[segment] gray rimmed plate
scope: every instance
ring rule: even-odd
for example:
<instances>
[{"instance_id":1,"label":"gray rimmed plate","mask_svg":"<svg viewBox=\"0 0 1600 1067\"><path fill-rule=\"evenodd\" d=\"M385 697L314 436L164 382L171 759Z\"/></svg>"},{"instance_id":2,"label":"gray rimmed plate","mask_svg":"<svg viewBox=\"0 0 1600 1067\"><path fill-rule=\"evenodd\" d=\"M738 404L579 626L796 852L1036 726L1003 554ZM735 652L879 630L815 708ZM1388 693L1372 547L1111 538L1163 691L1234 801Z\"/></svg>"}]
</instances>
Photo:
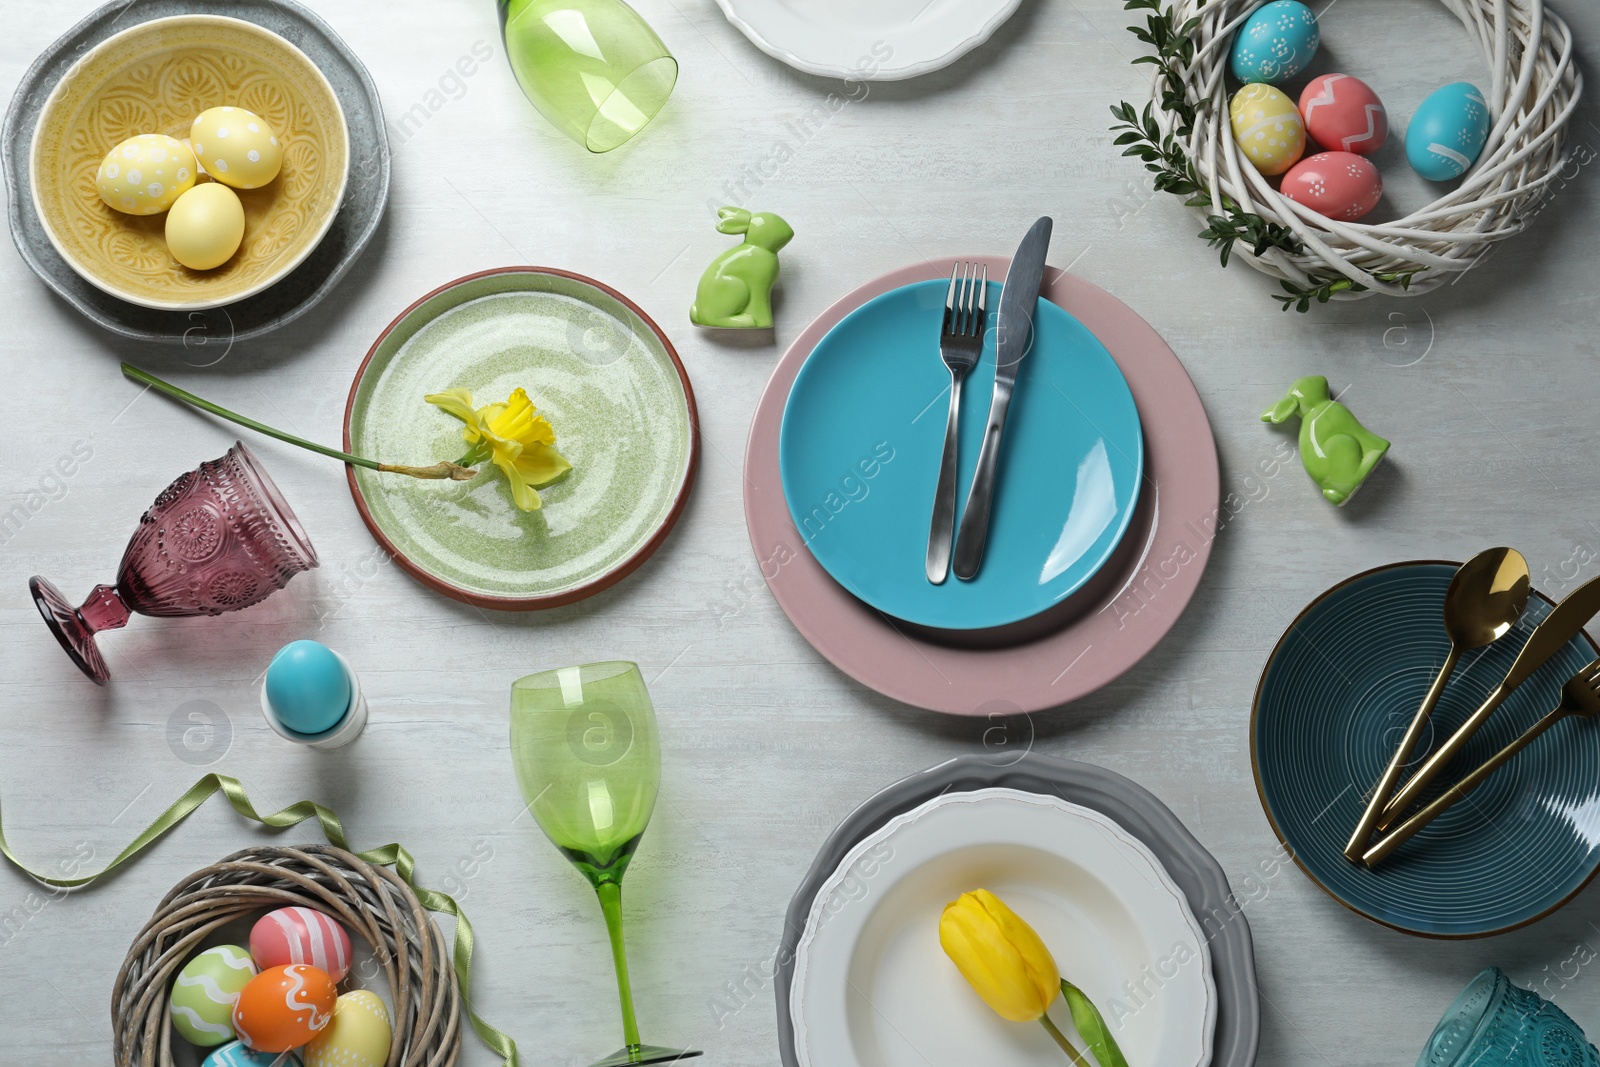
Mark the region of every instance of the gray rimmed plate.
<instances>
[{"instance_id":1,"label":"gray rimmed plate","mask_svg":"<svg viewBox=\"0 0 1600 1067\"><path fill-rule=\"evenodd\" d=\"M321 300L350 268L375 233L384 212L390 180L390 153L378 92L364 66L332 29L314 13L291 0L115 0L86 17L45 50L23 76L0 128L0 164L9 191L8 220L13 239L22 257L46 285L91 320L130 339L185 344L249 340L295 320ZM33 205L28 163L34 130L45 101L79 56L105 39L142 22L182 14L217 14L252 22L285 38L312 59L331 84L347 122L350 147L350 173L342 206L317 248L290 275L260 294L208 312L163 311L130 304L100 290L78 275L51 244Z\"/></svg>"},{"instance_id":2,"label":"gray rimmed plate","mask_svg":"<svg viewBox=\"0 0 1600 1067\"><path fill-rule=\"evenodd\" d=\"M1260 1031L1260 1005L1256 989L1252 939L1247 920L1234 899L1222 868L1163 803L1128 778L1094 765L1028 753L1018 757L961 756L893 784L866 801L842 821L821 848L790 904L778 956L775 980L780 1052L783 1067L798 1067L789 1006L796 948L819 890L857 843L892 819L943 793L998 787L1056 796L1105 814L1150 849L1185 896L1208 938L1219 1001L1211 1067L1251 1067L1255 1063Z\"/></svg>"}]
</instances>

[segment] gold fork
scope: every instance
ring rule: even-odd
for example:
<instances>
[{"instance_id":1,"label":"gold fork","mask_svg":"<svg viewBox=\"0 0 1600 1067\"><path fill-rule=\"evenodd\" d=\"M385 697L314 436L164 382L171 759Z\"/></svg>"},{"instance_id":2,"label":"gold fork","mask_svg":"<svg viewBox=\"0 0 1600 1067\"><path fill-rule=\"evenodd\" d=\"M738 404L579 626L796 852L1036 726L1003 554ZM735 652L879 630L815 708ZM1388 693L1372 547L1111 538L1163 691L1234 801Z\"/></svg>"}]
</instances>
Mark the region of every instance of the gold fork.
<instances>
[{"instance_id":1,"label":"gold fork","mask_svg":"<svg viewBox=\"0 0 1600 1067\"><path fill-rule=\"evenodd\" d=\"M1574 715L1592 718L1600 714L1600 659L1596 659L1571 676L1563 686L1561 703L1492 757L1396 828L1362 855L1362 862L1370 868L1382 861L1403 843L1482 782L1536 738L1561 719Z\"/></svg>"}]
</instances>

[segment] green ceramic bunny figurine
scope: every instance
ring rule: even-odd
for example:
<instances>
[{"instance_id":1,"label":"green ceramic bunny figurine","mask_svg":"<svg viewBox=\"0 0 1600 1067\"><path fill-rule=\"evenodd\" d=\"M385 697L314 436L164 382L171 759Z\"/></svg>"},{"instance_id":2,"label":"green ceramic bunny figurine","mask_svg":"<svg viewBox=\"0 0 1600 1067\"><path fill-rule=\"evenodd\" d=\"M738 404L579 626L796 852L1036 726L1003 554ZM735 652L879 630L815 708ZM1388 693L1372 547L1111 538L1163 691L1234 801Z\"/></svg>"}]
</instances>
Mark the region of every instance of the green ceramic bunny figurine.
<instances>
[{"instance_id":1,"label":"green ceramic bunny figurine","mask_svg":"<svg viewBox=\"0 0 1600 1067\"><path fill-rule=\"evenodd\" d=\"M723 233L746 235L743 244L720 254L707 268L699 281L695 302L691 305L690 318L693 323L707 327L741 329L770 329L773 325L771 293L779 274L778 252L793 238L794 232L784 219L770 212L755 213L736 207L719 208L717 229Z\"/></svg>"},{"instance_id":2,"label":"green ceramic bunny figurine","mask_svg":"<svg viewBox=\"0 0 1600 1067\"><path fill-rule=\"evenodd\" d=\"M1368 431L1346 407L1331 398L1326 377L1308 376L1296 379L1282 399L1261 415L1262 421L1278 425L1298 414L1301 420L1298 443L1303 466L1327 500L1341 507L1353 497L1364 481L1382 460L1390 446L1390 442Z\"/></svg>"}]
</instances>

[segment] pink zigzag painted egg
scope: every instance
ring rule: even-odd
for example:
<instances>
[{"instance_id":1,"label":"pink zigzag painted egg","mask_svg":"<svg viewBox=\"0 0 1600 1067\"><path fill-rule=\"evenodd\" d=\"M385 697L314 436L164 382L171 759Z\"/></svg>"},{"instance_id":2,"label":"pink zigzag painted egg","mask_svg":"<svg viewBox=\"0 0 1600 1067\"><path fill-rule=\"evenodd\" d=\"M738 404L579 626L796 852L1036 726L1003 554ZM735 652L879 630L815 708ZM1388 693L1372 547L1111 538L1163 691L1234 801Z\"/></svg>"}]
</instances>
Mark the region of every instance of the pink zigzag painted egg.
<instances>
[{"instance_id":1,"label":"pink zigzag painted egg","mask_svg":"<svg viewBox=\"0 0 1600 1067\"><path fill-rule=\"evenodd\" d=\"M1330 219L1355 222L1371 212L1381 200L1383 188L1380 172L1369 160L1352 152L1322 152L1300 161L1282 179L1281 192L1287 198L1308 207Z\"/></svg>"},{"instance_id":2,"label":"pink zigzag painted egg","mask_svg":"<svg viewBox=\"0 0 1600 1067\"><path fill-rule=\"evenodd\" d=\"M295 906L274 910L256 922L249 935L251 954L257 966L263 969L291 964L308 964L327 972L336 983L345 977L351 965L352 944L349 936L341 925L325 914L307 907Z\"/></svg>"},{"instance_id":3,"label":"pink zigzag painted egg","mask_svg":"<svg viewBox=\"0 0 1600 1067\"><path fill-rule=\"evenodd\" d=\"M1371 155L1383 145L1389 133L1386 109L1374 91L1359 79L1340 73L1331 73L1317 77L1307 84L1299 97L1298 108L1309 137L1326 150Z\"/></svg>"}]
</instances>

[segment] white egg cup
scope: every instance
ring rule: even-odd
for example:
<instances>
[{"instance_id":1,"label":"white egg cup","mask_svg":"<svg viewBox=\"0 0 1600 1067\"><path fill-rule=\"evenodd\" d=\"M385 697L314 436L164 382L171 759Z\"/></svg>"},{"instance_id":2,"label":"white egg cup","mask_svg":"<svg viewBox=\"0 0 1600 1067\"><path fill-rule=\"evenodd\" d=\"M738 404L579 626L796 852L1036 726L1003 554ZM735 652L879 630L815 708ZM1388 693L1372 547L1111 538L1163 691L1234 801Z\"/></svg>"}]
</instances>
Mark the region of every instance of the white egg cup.
<instances>
[{"instance_id":1,"label":"white egg cup","mask_svg":"<svg viewBox=\"0 0 1600 1067\"><path fill-rule=\"evenodd\" d=\"M330 649L343 668L350 683L351 691L349 704L342 719L331 728L321 733L307 735L291 729L282 722L269 700L265 679L262 684L260 698L264 717L273 730L287 740L319 750L331 750L347 745L358 737L365 727L368 717L368 707L362 691L359 678L344 655Z\"/></svg>"}]
</instances>

